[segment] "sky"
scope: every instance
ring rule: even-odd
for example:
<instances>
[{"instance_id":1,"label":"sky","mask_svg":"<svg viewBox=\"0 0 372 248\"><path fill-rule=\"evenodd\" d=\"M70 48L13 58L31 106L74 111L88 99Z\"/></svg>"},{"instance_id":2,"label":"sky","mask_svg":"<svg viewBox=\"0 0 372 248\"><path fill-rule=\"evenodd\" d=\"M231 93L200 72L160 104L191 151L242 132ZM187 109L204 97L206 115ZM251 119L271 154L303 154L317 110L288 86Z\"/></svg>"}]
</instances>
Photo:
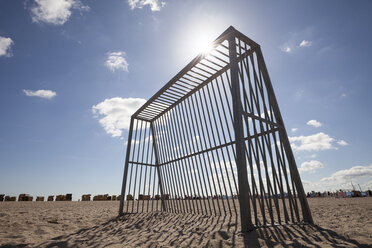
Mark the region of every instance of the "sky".
<instances>
[{"instance_id":1,"label":"sky","mask_svg":"<svg viewBox=\"0 0 372 248\"><path fill-rule=\"evenodd\" d=\"M153 95L211 42L231 25L261 45L262 50L305 189L318 191L342 189L352 189L351 182L365 190L372 187L372 134L370 130L372 99L372 28L372 1L270 1L130 0L90 1L68 0L1 0L0 8L0 194L17 195L24 192L35 196L73 193L75 200L85 193L98 194L120 194L130 115Z\"/></svg>"}]
</instances>

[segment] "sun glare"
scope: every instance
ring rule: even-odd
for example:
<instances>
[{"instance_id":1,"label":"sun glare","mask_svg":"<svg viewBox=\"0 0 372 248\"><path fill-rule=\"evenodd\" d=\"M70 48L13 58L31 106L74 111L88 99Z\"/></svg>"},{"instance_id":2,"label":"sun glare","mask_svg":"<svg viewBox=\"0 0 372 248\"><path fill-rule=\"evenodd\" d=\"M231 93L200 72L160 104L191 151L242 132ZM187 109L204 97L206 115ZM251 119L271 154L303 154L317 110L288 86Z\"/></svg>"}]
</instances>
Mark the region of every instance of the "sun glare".
<instances>
[{"instance_id":1,"label":"sun glare","mask_svg":"<svg viewBox=\"0 0 372 248\"><path fill-rule=\"evenodd\" d=\"M192 23L187 27L185 27L183 32L178 34L173 42L173 43L178 45L174 47L174 56L181 58L187 58L187 60L191 59L200 54L204 54L205 55L209 53L213 50L214 46L213 42L221 31L221 25L215 25L211 26L210 24L201 22L203 23Z\"/></svg>"},{"instance_id":2,"label":"sun glare","mask_svg":"<svg viewBox=\"0 0 372 248\"><path fill-rule=\"evenodd\" d=\"M213 48L213 41L207 35L198 33L200 34L195 35L193 40L192 45L196 49L198 53L202 53L206 54L210 52Z\"/></svg>"}]
</instances>

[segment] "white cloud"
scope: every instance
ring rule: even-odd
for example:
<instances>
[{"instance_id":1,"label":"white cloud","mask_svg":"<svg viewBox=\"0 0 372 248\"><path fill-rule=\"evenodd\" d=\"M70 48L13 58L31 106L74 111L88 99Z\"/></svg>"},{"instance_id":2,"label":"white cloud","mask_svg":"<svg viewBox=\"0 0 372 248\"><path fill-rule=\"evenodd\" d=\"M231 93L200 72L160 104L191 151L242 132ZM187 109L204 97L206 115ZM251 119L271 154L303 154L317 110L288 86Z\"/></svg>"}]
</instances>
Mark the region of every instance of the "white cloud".
<instances>
[{"instance_id":1,"label":"white cloud","mask_svg":"<svg viewBox=\"0 0 372 248\"><path fill-rule=\"evenodd\" d=\"M305 136L289 137L289 141L291 142L292 149L298 151L315 151L324 150L335 149L335 148L332 144L334 140L333 138L332 138L328 135L322 132L319 133L307 136Z\"/></svg>"},{"instance_id":2,"label":"white cloud","mask_svg":"<svg viewBox=\"0 0 372 248\"><path fill-rule=\"evenodd\" d=\"M142 9L144 6L149 5L151 9L151 11L160 11L162 7L163 7L167 4L163 1L155 0L128 0L128 3L132 10L136 8Z\"/></svg>"},{"instance_id":3,"label":"white cloud","mask_svg":"<svg viewBox=\"0 0 372 248\"><path fill-rule=\"evenodd\" d=\"M355 166L345 170L341 170L334 173L329 177L322 178L321 181L345 182L349 182L360 178L367 177L372 177L372 163L371 165L365 166Z\"/></svg>"},{"instance_id":4,"label":"white cloud","mask_svg":"<svg viewBox=\"0 0 372 248\"><path fill-rule=\"evenodd\" d=\"M292 127L291 132L295 133L298 129L299 128L293 128Z\"/></svg>"},{"instance_id":5,"label":"white cloud","mask_svg":"<svg viewBox=\"0 0 372 248\"><path fill-rule=\"evenodd\" d=\"M302 41L299 46L302 47L308 47L312 46L312 42L311 41L303 40Z\"/></svg>"},{"instance_id":6,"label":"white cloud","mask_svg":"<svg viewBox=\"0 0 372 248\"><path fill-rule=\"evenodd\" d=\"M307 123L307 125L310 125L316 127L320 127L323 125L321 123L316 120L309 120Z\"/></svg>"},{"instance_id":7,"label":"white cloud","mask_svg":"<svg viewBox=\"0 0 372 248\"><path fill-rule=\"evenodd\" d=\"M106 61L105 64L111 71L116 71L114 70L120 69L124 71L128 72L128 67L129 65L124 56L126 55L125 52L119 51L117 52L112 52L108 53L108 56Z\"/></svg>"},{"instance_id":8,"label":"white cloud","mask_svg":"<svg viewBox=\"0 0 372 248\"><path fill-rule=\"evenodd\" d=\"M342 98L343 96L343 98L347 96L346 93L342 93L341 96Z\"/></svg>"},{"instance_id":9,"label":"white cloud","mask_svg":"<svg viewBox=\"0 0 372 248\"><path fill-rule=\"evenodd\" d=\"M346 146L349 144L347 142L343 140L339 140L337 143L342 146Z\"/></svg>"},{"instance_id":10,"label":"white cloud","mask_svg":"<svg viewBox=\"0 0 372 248\"><path fill-rule=\"evenodd\" d=\"M112 137L121 137L123 129L129 129L130 119L132 114L147 101L141 98L129 98L113 97L115 98L106 99L96 105L92 106L92 111L95 116L99 118L99 122L108 134L111 134Z\"/></svg>"},{"instance_id":11,"label":"white cloud","mask_svg":"<svg viewBox=\"0 0 372 248\"><path fill-rule=\"evenodd\" d=\"M57 95L56 92L49 90L37 90L35 91L22 89L24 90L22 90L26 96L34 97L38 97L50 100L51 99Z\"/></svg>"},{"instance_id":12,"label":"white cloud","mask_svg":"<svg viewBox=\"0 0 372 248\"><path fill-rule=\"evenodd\" d=\"M89 6L85 6L78 0L35 0L35 5L31 9L31 13L33 22L38 22L36 23L42 22L50 24L58 25L62 25L68 20L72 13L72 9L85 10L89 10Z\"/></svg>"},{"instance_id":13,"label":"white cloud","mask_svg":"<svg viewBox=\"0 0 372 248\"><path fill-rule=\"evenodd\" d=\"M347 190L352 190L351 182L356 186L358 183L364 191L365 190L372 187L372 164L367 166L355 166L348 169L337 171L329 177L324 177L319 181L313 182L302 180L305 190L308 192L313 190L322 192L327 191L335 191L340 189Z\"/></svg>"},{"instance_id":14,"label":"white cloud","mask_svg":"<svg viewBox=\"0 0 372 248\"><path fill-rule=\"evenodd\" d=\"M1 37L0 35L0 57L2 56L11 57L12 55L11 49L11 45L14 44L13 40L11 38Z\"/></svg>"},{"instance_id":15,"label":"white cloud","mask_svg":"<svg viewBox=\"0 0 372 248\"><path fill-rule=\"evenodd\" d=\"M322 163L316 160L310 160L312 161L307 161L302 163L300 169L299 167L299 171L303 172L307 172L316 170L317 169L322 168L324 167Z\"/></svg>"},{"instance_id":16,"label":"white cloud","mask_svg":"<svg viewBox=\"0 0 372 248\"><path fill-rule=\"evenodd\" d=\"M281 48L282 50L283 51L287 53L293 52L292 51L291 47L287 46L285 46Z\"/></svg>"}]
</instances>

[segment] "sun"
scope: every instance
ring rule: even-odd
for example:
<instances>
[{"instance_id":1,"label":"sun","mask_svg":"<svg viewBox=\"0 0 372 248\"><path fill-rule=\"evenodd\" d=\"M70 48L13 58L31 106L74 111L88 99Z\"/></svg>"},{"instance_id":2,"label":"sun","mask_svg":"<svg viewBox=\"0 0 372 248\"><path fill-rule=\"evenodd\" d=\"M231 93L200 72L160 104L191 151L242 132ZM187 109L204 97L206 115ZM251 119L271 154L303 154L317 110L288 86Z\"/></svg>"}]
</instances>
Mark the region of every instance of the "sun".
<instances>
[{"instance_id":1,"label":"sun","mask_svg":"<svg viewBox=\"0 0 372 248\"><path fill-rule=\"evenodd\" d=\"M176 45L173 48L173 55L180 58L195 58L195 56L200 55L205 56L211 52L212 52L215 47L214 45L214 41L220 31L220 26L211 25L207 23L193 23L186 27L181 31L174 36L176 38L171 42Z\"/></svg>"},{"instance_id":2,"label":"sun","mask_svg":"<svg viewBox=\"0 0 372 248\"><path fill-rule=\"evenodd\" d=\"M199 33L194 35L191 44L191 46L199 53L207 54L208 53L213 49L213 41L207 34L203 33Z\"/></svg>"}]
</instances>

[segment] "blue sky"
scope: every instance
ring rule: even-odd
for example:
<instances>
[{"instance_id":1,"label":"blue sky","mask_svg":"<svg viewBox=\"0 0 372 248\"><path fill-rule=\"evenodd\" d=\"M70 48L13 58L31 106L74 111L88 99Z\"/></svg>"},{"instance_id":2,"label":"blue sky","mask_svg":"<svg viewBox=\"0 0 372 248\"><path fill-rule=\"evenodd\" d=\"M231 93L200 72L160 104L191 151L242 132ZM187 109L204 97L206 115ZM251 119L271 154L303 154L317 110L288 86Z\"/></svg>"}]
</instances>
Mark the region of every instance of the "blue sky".
<instances>
[{"instance_id":1,"label":"blue sky","mask_svg":"<svg viewBox=\"0 0 372 248\"><path fill-rule=\"evenodd\" d=\"M129 115L155 93L201 51L203 44L210 42L231 25L261 45L268 69L306 190L331 190L339 188L351 188L350 182L358 183L365 189L372 188L372 134L370 130L372 99L372 60L371 1L243 1L119 0L115 1L41 0L14 1L6 0L0 2L0 193L15 195L22 193L41 195L73 193L76 200L82 193L119 194L121 185Z\"/></svg>"}]
</instances>

